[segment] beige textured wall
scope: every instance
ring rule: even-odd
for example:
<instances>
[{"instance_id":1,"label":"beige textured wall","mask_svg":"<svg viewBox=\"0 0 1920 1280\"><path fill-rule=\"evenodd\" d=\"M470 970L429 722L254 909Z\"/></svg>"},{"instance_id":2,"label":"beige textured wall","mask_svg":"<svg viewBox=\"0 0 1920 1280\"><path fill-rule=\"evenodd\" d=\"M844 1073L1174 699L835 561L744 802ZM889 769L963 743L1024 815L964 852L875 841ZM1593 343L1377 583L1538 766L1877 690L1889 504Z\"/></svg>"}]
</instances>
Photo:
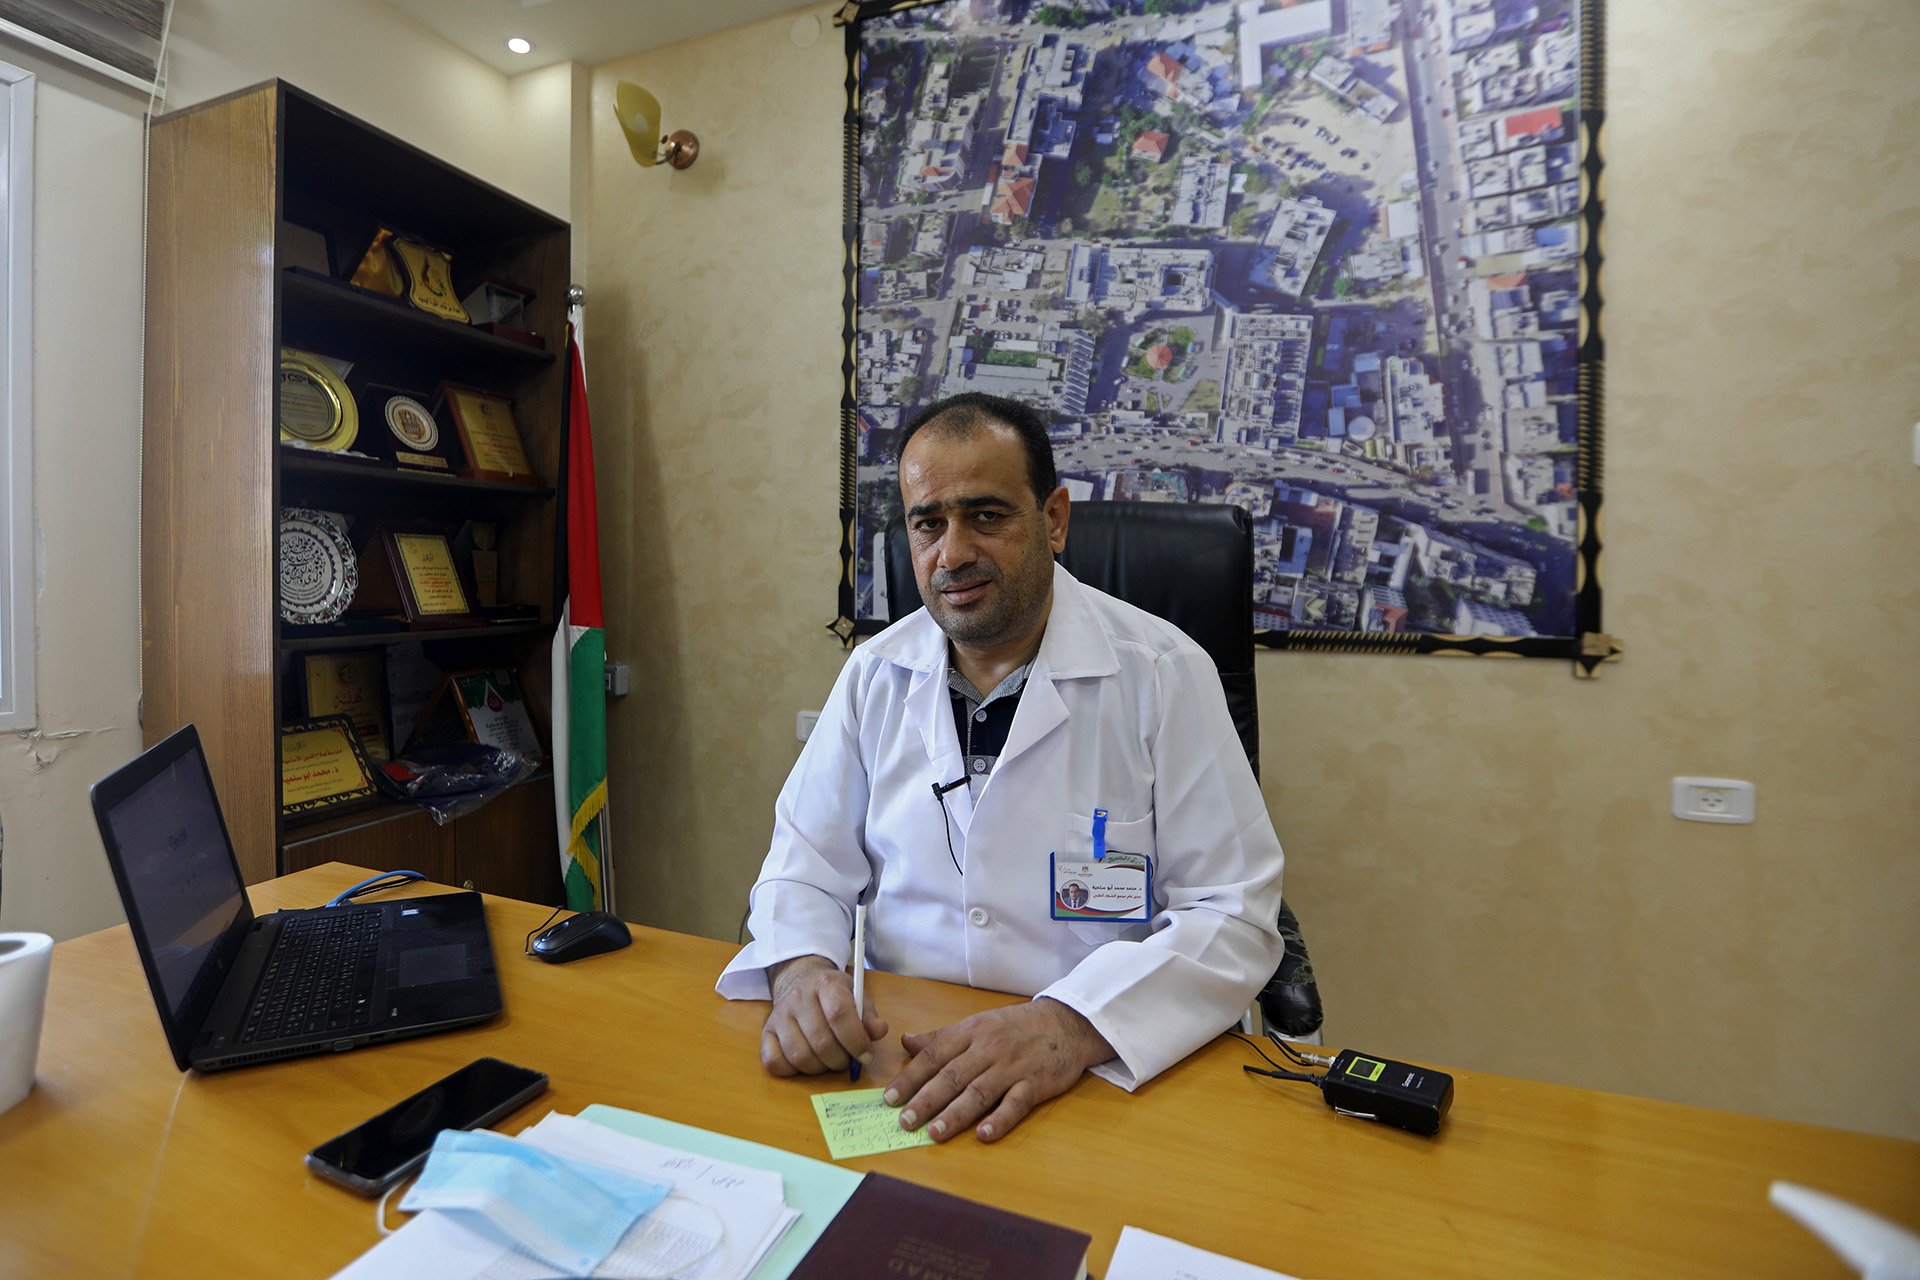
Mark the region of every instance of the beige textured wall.
<instances>
[{"instance_id":1,"label":"beige textured wall","mask_svg":"<svg viewBox=\"0 0 1920 1280\"><path fill-rule=\"evenodd\" d=\"M840 357L840 144L842 45L826 4L593 68L587 364L599 481L609 656L631 663L634 693L609 708L609 794L622 910L632 918L718 937L734 937L768 834L773 795L795 756L794 711L819 706L844 654L824 627L835 615L838 376ZM692 128L703 145L697 165L683 172L634 166L612 111L615 82L637 80L663 102L663 128Z\"/></svg>"},{"instance_id":2,"label":"beige textured wall","mask_svg":"<svg viewBox=\"0 0 1920 1280\"><path fill-rule=\"evenodd\" d=\"M1304 918L1330 1008L1329 1040L1421 1059L1920 1138L1920 1109L1906 1080L1920 1063L1920 787L1920 481L1910 437L1920 406L1920 8L1903 4L1784 6L1620 0L1609 5L1607 627L1628 649L1596 682L1575 681L1563 663L1262 654L1267 796L1290 854L1289 895ZM835 31L801 48L784 16L595 69L589 362L601 462L611 652L633 663L636 694L612 711L612 789L623 909L642 920L731 938L766 840L772 797L794 757L793 711L819 705L842 657L833 638L838 340L840 47ZM617 77L646 83L709 149L690 173L641 172L628 161L607 107ZM1736 776L1758 783L1759 823L1745 828L1680 823L1666 812L1673 774Z\"/></svg>"}]
</instances>

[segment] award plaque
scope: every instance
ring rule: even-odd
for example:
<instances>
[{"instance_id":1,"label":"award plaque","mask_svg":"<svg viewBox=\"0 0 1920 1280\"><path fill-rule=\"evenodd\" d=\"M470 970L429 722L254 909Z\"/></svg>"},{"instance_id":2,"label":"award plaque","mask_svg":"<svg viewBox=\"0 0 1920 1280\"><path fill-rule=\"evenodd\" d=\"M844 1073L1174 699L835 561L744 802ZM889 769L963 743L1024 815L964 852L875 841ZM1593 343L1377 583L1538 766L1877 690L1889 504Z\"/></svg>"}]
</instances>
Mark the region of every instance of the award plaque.
<instances>
[{"instance_id":1,"label":"award plaque","mask_svg":"<svg viewBox=\"0 0 1920 1280\"><path fill-rule=\"evenodd\" d=\"M513 414L512 401L496 394L449 382L441 385L439 391L464 448L468 463L460 474L472 478L537 485L541 482L527 458Z\"/></svg>"},{"instance_id":2,"label":"award plaque","mask_svg":"<svg viewBox=\"0 0 1920 1280\"><path fill-rule=\"evenodd\" d=\"M306 711L313 720L342 715L350 721L368 757L381 761L391 758L385 726L385 655L377 648L332 653L302 655Z\"/></svg>"},{"instance_id":3,"label":"award plaque","mask_svg":"<svg viewBox=\"0 0 1920 1280\"><path fill-rule=\"evenodd\" d=\"M479 278L463 300L474 325L483 327L492 322L525 328L525 308L535 295L532 289L488 276Z\"/></svg>"},{"instance_id":4,"label":"award plaque","mask_svg":"<svg viewBox=\"0 0 1920 1280\"><path fill-rule=\"evenodd\" d=\"M406 282L405 299L420 310L462 324L468 323L468 313L455 294L451 277L451 254L410 237L396 235L391 241L391 250L401 265Z\"/></svg>"},{"instance_id":5,"label":"award plaque","mask_svg":"<svg viewBox=\"0 0 1920 1280\"><path fill-rule=\"evenodd\" d=\"M546 350L546 339L527 328L526 308L536 294L531 289L492 277L480 277L463 300L474 328L541 350Z\"/></svg>"},{"instance_id":6,"label":"award plaque","mask_svg":"<svg viewBox=\"0 0 1920 1280\"><path fill-rule=\"evenodd\" d=\"M543 748L511 669L493 668L448 673L435 689L407 745L407 749L447 742L465 741L509 751L537 765L543 758Z\"/></svg>"},{"instance_id":7,"label":"award plaque","mask_svg":"<svg viewBox=\"0 0 1920 1280\"><path fill-rule=\"evenodd\" d=\"M400 467L451 474L458 448L448 432L444 432L420 395L397 387L369 383L359 395L368 427L363 447Z\"/></svg>"},{"instance_id":8,"label":"award plaque","mask_svg":"<svg viewBox=\"0 0 1920 1280\"><path fill-rule=\"evenodd\" d=\"M459 576L450 545L444 533L390 531L390 542L395 558L396 578L403 589L403 601L411 606L408 611L410 619L471 616L473 610Z\"/></svg>"},{"instance_id":9,"label":"award plaque","mask_svg":"<svg viewBox=\"0 0 1920 1280\"><path fill-rule=\"evenodd\" d=\"M363 254L350 279L351 284L370 291L397 298L405 294L406 284L401 267L391 251L392 230L381 226L376 232L372 241Z\"/></svg>"},{"instance_id":10,"label":"award plaque","mask_svg":"<svg viewBox=\"0 0 1920 1280\"><path fill-rule=\"evenodd\" d=\"M423 312L465 325L470 318L455 294L451 277L451 253L384 226L378 228L350 279L353 285L402 300Z\"/></svg>"},{"instance_id":11,"label":"award plaque","mask_svg":"<svg viewBox=\"0 0 1920 1280\"><path fill-rule=\"evenodd\" d=\"M322 357L309 352L283 347L280 354L278 394L276 400L279 440L334 453L350 448L358 436L358 407L340 373Z\"/></svg>"},{"instance_id":12,"label":"award plaque","mask_svg":"<svg viewBox=\"0 0 1920 1280\"><path fill-rule=\"evenodd\" d=\"M510 751L537 764L542 758L542 748L511 669L491 669L449 674L448 681L475 742Z\"/></svg>"},{"instance_id":13,"label":"award plaque","mask_svg":"<svg viewBox=\"0 0 1920 1280\"><path fill-rule=\"evenodd\" d=\"M282 727L280 744L281 808L283 815L305 814L379 797L370 766L351 722L343 716L306 721Z\"/></svg>"},{"instance_id":14,"label":"award plaque","mask_svg":"<svg viewBox=\"0 0 1920 1280\"><path fill-rule=\"evenodd\" d=\"M396 605L410 626L480 626L483 620L475 613L446 533L430 526L382 525L363 549L361 564L362 577L373 580L369 600Z\"/></svg>"},{"instance_id":15,"label":"award plaque","mask_svg":"<svg viewBox=\"0 0 1920 1280\"><path fill-rule=\"evenodd\" d=\"M279 617L288 622L307 626L336 622L353 601L360 580L356 560L344 530L345 519L341 515L292 506L280 512L278 557Z\"/></svg>"}]
</instances>

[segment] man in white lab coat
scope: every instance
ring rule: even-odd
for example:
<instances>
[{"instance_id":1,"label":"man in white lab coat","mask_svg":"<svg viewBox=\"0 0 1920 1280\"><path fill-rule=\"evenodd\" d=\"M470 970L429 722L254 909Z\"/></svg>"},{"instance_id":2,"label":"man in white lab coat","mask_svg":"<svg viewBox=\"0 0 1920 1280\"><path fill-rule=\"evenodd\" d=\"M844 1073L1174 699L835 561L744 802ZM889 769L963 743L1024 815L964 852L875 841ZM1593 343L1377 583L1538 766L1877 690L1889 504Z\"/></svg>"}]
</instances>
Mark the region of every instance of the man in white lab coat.
<instances>
[{"instance_id":1,"label":"man in white lab coat","mask_svg":"<svg viewBox=\"0 0 1920 1280\"><path fill-rule=\"evenodd\" d=\"M991 1142L1089 1070L1131 1090L1231 1026L1279 964L1282 853L1208 655L1172 625L1078 582L1052 561L1067 539L1070 499L1057 480L1044 424L1026 405L971 393L931 406L904 432L899 469L907 535L925 608L888 628L852 654L777 802L772 846L752 895L751 941L719 978L724 997L772 1000L760 1051L765 1068L777 1076L844 1070L890 1030L876 1011L856 1015L846 968L855 902L869 903L865 943L873 967L1034 997L902 1040L911 1060L886 1087L903 1123L943 1141L968 1126ZM1086 916L1061 867L1099 870L1142 861L1151 867L1136 923Z\"/></svg>"}]
</instances>

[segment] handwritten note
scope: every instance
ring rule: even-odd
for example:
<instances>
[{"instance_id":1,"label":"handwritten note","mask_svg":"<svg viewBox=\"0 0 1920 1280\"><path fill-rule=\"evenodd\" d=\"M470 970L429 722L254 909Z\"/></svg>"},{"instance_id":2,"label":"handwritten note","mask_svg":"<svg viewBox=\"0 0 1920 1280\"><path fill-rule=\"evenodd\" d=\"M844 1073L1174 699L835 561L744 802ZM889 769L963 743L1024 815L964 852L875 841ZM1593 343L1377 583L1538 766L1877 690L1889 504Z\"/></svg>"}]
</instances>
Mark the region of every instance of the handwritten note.
<instances>
[{"instance_id":1,"label":"handwritten note","mask_svg":"<svg viewBox=\"0 0 1920 1280\"><path fill-rule=\"evenodd\" d=\"M899 1127L899 1109L885 1104L882 1088L847 1090L814 1094L812 1101L833 1159L837 1160L934 1144L923 1129L910 1132Z\"/></svg>"}]
</instances>

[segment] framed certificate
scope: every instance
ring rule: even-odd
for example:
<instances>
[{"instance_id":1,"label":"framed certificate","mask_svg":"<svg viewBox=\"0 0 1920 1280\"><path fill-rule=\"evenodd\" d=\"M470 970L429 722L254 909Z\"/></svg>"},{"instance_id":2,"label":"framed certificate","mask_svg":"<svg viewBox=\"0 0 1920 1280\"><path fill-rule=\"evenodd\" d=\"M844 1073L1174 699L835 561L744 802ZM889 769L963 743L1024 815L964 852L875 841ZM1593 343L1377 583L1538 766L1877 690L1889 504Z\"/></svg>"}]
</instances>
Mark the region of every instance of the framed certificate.
<instances>
[{"instance_id":1,"label":"framed certificate","mask_svg":"<svg viewBox=\"0 0 1920 1280\"><path fill-rule=\"evenodd\" d=\"M386 722L385 655L377 648L341 652L302 654L302 678L307 714L313 720L343 715L350 721L368 757L378 762L391 758Z\"/></svg>"},{"instance_id":2,"label":"framed certificate","mask_svg":"<svg viewBox=\"0 0 1920 1280\"><path fill-rule=\"evenodd\" d=\"M447 535L435 529L386 526L380 532L404 614L410 624L463 625L479 622L458 569Z\"/></svg>"},{"instance_id":3,"label":"framed certificate","mask_svg":"<svg viewBox=\"0 0 1920 1280\"><path fill-rule=\"evenodd\" d=\"M468 465L461 472L463 476L511 483L538 484L542 481L527 458L514 416L511 399L468 386L449 382L442 384L438 392L466 453Z\"/></svg>"},{"instance_id":4,"label":"framed certificate","mask_svg":"<svg viewBox=\"0 0 1920 1280\"><path fill-rule=\"evenodd\" d=\"M355 612L404 622L410 628L481 626L485 620L473 609L472 596L445 529L424 523L384 523L373 528L358 552L359 588L352 603Z\"/></svg>"},{"instance_id":5,"label":"framed certificate","mask_svg":"<svg viewBox=\"0 0 1920 1280\"><path fill-rule=\"evenodd\" d=\"M448 678L474 741L514 752L527 760L539 762L543 757L541 745L512 669L496 668L449 674Z\"/></svg>"},{"instance_id":6,"label":"framed certificate","mask_svg":"<svg viewBox=\"0 0 1920 1280\"><path fill-rule=\"evenodd\" d=\"M303 721L282 727L280 747L281 783L281 807L283 815L305 814L376 799L379 795L367 757L349 719L339 716Z\"/></svg>"}]
</instances>

